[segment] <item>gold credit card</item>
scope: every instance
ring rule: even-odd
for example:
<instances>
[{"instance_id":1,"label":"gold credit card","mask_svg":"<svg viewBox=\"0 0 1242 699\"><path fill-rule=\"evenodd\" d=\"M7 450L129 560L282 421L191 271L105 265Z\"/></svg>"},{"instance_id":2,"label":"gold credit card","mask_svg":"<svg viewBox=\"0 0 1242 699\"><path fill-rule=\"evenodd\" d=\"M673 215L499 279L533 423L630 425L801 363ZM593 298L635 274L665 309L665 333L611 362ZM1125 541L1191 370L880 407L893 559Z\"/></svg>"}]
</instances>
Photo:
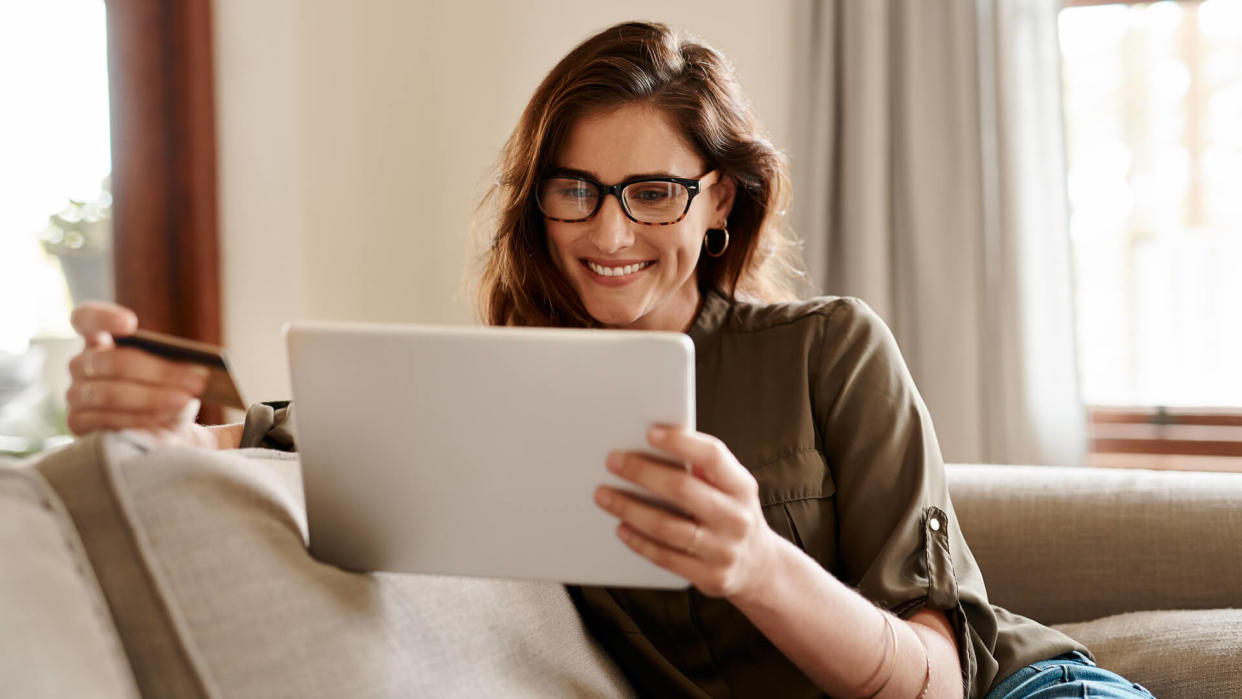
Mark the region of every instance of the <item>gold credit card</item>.
<instances>
[{"instance_id":1,"label":"gold credit card","mask_svg":"<svg viewBox=\"0 0 1242 699\"><path fill-rule=\"evenodd\" d=\"M132 336L114 336L114 343L120 347L132 347L174 361L187 362L207 367L210 371L207 389L201 397L202 403L219 405L244 410L246 406L231 374L226 354L223 348L209 344L160 333L139 329Z\"/></svg>"}]
</instances>

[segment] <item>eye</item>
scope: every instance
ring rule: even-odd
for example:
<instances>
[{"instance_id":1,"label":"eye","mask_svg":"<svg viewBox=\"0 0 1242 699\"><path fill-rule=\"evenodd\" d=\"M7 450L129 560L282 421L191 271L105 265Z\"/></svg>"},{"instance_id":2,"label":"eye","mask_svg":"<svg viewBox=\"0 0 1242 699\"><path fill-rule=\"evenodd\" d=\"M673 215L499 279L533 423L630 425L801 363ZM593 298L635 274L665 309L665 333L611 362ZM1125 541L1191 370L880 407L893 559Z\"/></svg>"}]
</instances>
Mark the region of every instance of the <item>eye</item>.
<instances>
[{"instance_id":1,"label":"eye","mask_svg":"<svg viewBox=\"0 0 1242 699\"><path fill-rule=\"evenodd\" d=\"M594 189L584 185L568 186L561 189L558 195L569 199L583 200L589 199L594 197Z\"/></svg>"},{"instance_id":2,"label":"eye","mask_svg":"<svg viewBox=\"0 0 1242 699\"><path fill-rule=\"evenodd\" d=\"M664 202L675 195L675 187L672 183L656 182L647 182L632 184L627 193L627 198L635 203L650 204Z\"/></svg>"}]
</instances>

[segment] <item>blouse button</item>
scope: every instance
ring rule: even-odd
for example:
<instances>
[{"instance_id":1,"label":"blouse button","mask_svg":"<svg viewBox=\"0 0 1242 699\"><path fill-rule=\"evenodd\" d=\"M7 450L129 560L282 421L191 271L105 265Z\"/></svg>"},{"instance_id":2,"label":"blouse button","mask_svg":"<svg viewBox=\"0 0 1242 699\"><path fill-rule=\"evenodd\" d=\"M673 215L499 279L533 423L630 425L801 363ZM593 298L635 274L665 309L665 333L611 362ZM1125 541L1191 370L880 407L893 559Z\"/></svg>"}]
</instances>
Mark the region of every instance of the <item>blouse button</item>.
<instances>
[{"instance_id":1,"label":"blouse button","mask_svg":"<svg viewBox=\"0 0 1242 699\"><path fill-rule=\"evenodd\" d=\"M932 531L939 531L941 527L941 524L938 518L932 517L929 525Z\"/></svg>"}]
</instances>

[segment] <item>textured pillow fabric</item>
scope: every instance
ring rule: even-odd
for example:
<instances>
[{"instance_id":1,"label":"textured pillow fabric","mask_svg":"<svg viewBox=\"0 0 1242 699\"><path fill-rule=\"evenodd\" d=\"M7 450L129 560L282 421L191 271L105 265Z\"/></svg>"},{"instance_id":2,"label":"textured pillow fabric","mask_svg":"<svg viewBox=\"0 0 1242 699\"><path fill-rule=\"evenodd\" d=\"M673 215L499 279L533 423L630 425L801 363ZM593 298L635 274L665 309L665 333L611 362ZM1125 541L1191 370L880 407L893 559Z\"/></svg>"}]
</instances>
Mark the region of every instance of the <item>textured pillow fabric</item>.
<instances>
[{"instance_id":1,"label":"textured pillow fabric","mask_svg":"<svg viewBox=\"0 0 1242 699\"><path fill-rule=\"evenodd\" d=\"M952 465L947 468L947 481L964 535L983 573L991 603L1047 624L1074 622L1147 609L1205 609L1242 607L1242 508L1242 474L984 465Z\"/></svg>"},{"instance_id":2,"label":"textured pillow fabric","mask_svg":"<svg viewBox=\"0 0 1242 699\"><path fill-rule=\"evenodd\" d=\"M0 465L0 695L29 698L77 697L126 698L139 696L112 620L76 532L61 503L35 470Z\"/></svg>"},{"instance_id":3,"label":"textured pillow fabric","mask_svg":"<svg viewBox=\"0 0 1242 699\"><path fill-rule=\"evenodd\" d=\"M115 453L136 451L119 436L95 433L41 459L35 466L61 498L74 523L108 604L135 677L143 695L193 698L212 696L205 671L175 607L175 603L163 593L162 573L148 544L143 529L132 525L135 515Z\"/></svg>"},{"instance_id":4,"label":"textured pillow fabric","mask_svg":"<svg viewBox=\"0 0 1242 699\"><path fill-rule=\"evenodd\" d=\"M183 449L143 450L120 435L94 436L75 446L92 451L72 463L41 464L73 513L120 528L124 535L85 537L102 578L125 580L130 587L104 585L144 694L153 696L308 697L502 696L629 696L630 689L615 668L587 636L564 589L556 584L422 576L350 573L316 562L307 553L297 457L265 450L223 452ZM160 660L133 661L134 649Z\"/></svg>"},{"instance_id":5,"label":"textured pillow fabric","mask_svg":"<svg viewBox=\"0 0 1242 699\"><path fill-rule=\"evenodd\" d=\"M1060 625L1056 628L1088 646L1096 657L1097 664L1144 686L1160 699L1198 699L1206 697L1242 697L1242 609L1217 609L1132 612L1087 622Z\"/></svg>"}]
</instances>

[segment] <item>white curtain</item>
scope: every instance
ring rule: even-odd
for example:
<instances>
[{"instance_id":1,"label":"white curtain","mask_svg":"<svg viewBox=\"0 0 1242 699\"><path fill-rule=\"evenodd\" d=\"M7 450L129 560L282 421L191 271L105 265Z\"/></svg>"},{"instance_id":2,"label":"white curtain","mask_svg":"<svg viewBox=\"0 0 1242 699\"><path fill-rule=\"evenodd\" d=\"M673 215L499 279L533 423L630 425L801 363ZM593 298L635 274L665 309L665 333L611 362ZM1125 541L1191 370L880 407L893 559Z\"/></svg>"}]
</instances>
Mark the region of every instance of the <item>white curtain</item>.
<instances>
[{"instance_id":1,"label":"white curtain","mask_svg":"<svg viewBox=\"0 0 1242 699\"><path fill-rule=\"evenodd\" d=\"M947 461L1078 465L1085 451L1085 413L1078 391L1065 183L1056 18L1059 0L801 0L798 7L796 127L791 152L794 175L793 224L803 240L811 275L825 293L858 296L872 306L891 326L932 414Z\"/></svg>"}]
</instances>

